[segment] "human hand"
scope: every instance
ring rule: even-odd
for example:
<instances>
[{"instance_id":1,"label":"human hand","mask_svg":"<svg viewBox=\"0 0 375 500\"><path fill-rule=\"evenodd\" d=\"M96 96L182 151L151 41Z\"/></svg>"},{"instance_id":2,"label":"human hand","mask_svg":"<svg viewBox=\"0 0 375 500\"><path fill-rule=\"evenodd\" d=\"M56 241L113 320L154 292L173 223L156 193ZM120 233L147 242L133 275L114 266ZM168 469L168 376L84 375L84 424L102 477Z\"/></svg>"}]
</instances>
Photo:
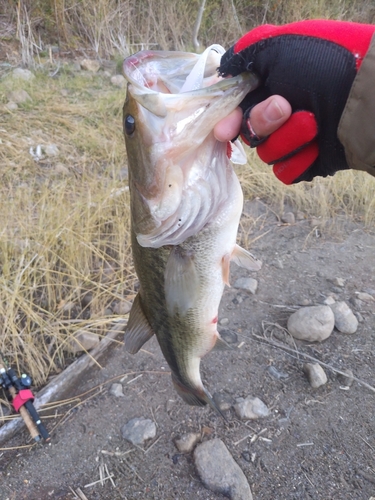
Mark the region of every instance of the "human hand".
<instances>
[{"instance_id":1,"label":"human hand","mask_svg":"<svg viewBox=\"0 0 375 500\"><path fill-rule=\"evenodd\" d=\"M325 176L332 175L335 171L349 168L343 146L337 136L340 119L359 67L366 54L375 30L375 26L337 21L303 21L279 27L267 25L261 26L249 32L224 54L219 70L223 76L236 75L244 71L251 71L257 73L263 84L247 96L241 105L244 112L244 119L240 128L242 138L252 146L257 146L258 155L266 162L274 165L274 174L286 184L312 179L317 175ZM275 112L282 101L277 96L282 96L289 102L293 113L289 119L285 101L281 104L280 123L277 118L274 123L278 128L286 116L286 122L272 134L272 128L266 132L271 123L258 115L259 109L266 110L271 103ZM216 138L224 137L223 130L237 130L232 138L238 134L240 114L238 110L215 128ZM263 133L270 136L265 139L260 139Z\"/></svg>"},{"instance_id":2,"label":"human hand","mask_svg":"<svg viewBox=\"0 0 375 500\"><path fill-rule=\"evenodd\" d=\"M265 138L274 132L284 124L290 116L292 112L291 105L286 99L281 96L272 96L253 107L250 112L247 126L260 138ZM229 141L240 134L243 120L243 111L239 106L230 114L219 122L214 129L214 134L217 140L224 142Z\"/></svg>"}]
</instances>

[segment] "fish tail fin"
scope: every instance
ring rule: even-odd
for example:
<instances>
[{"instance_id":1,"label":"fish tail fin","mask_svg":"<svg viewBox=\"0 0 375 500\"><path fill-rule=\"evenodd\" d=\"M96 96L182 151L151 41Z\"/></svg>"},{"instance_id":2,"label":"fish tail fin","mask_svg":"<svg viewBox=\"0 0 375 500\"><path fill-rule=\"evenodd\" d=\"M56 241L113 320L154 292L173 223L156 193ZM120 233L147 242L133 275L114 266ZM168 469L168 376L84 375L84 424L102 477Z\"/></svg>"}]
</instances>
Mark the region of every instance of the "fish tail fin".
<instances>
[{"instance_id":1,"label":"fish tail fin","mask_svg":"<svg viewBox=\"0 0 375 500\"><path fill-rule=\"evenodd\" d=\"M205 406L207 403L213 409L226 421L228 420L218 407L209 393L204 387L200 388L193 388L185 384L172 372L172 381L176 390L179 395L187 404L195 406Z\"/></svg>"}]
</instances>

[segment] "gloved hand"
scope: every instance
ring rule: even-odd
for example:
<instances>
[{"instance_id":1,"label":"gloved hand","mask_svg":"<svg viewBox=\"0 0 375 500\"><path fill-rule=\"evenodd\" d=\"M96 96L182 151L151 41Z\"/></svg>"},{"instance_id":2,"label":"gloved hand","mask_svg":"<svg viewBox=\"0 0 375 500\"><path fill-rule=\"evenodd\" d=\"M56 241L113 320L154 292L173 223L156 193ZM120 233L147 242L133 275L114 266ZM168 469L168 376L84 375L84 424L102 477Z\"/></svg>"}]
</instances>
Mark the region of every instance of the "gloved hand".
<instances>
[{"instance_id":1,"label":"gloved hand","mask_svg":"<svg viewBox=\"0 0 375 500\"><path fill-rule=\"evenodd\" d=\"M295 22L282 26L264 25L254 29L245 35L230 49L222 57L219 72L222 76L235 76L244 71L251 71L261 77L262 85L250 93L241 104L244 114L241 135L245 142L256 148L261 160L273 165L275 175L284 183L291 184L304 180L309 181L314 177L332 175L337 171L349 168L346 160L344 148L337 136L339 123L354 80L368 49L375 30L375 26L348 22L321 20ZM259 139L252 130L248 118L252 107L274 94L281 95L291 103L293 113L286 123L266 139Z\"/></svg>"}]
</instances>

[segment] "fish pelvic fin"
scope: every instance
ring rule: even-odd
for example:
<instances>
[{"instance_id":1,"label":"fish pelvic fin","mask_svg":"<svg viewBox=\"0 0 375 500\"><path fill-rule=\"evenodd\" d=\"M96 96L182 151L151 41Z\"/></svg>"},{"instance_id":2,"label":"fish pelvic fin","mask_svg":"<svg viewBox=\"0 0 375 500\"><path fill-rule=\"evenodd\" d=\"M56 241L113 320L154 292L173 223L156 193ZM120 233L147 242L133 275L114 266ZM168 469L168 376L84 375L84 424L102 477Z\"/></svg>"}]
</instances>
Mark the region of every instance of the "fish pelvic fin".
<instances>
[{"instance_id":1,"label":"fish pelvic fin","mask_svg":"<svg viewBox=\"0 0 375 500\"><path fill-rule=\"evenodd\" d=\"M179 377L172 372L172 381L177 392L182 399L188 404L194 406L205 406L207 403L214 410L226 421L228 420L218 407L209 393L204 387L194 389L194 388L188 386L181 381Z\"/></svg>"},{"instance_id":2,"label":"fish pelvic fin","mask_svg":"<svg viewBox=\"0 0 375 500\"><path fill-rule=\"evenodd\" d=\"M227 254L225 254L222 258L222 278L224 283L228 286L230 286L230 265L231 255Z\"/></svg>"},{"instance_id":3,"label":"fish pelvic fin","mask_svg":"<svg viewBox=\"0 0 375 500\"><path fill-rule=\"evenodd\" d=\"M260 270L262 266L262 262L255 257L249 252L243 248L236 244L231 256L231 260L239 266L251 271L256 271Z\"/></svg>"},{"instance_id":4,"label":"fish pelvic fin","mask_svg":"<svg viewBox=\"0 0 375 500\"><path fill-rule=\"evenodd\" d=\"M125 347L126 351L132 354L137 353L146 342L152 337L154 333L142 309L140 296L138 292L135 298L129 315L129 319L125 333Z\"/></svg>"}]
</instances>

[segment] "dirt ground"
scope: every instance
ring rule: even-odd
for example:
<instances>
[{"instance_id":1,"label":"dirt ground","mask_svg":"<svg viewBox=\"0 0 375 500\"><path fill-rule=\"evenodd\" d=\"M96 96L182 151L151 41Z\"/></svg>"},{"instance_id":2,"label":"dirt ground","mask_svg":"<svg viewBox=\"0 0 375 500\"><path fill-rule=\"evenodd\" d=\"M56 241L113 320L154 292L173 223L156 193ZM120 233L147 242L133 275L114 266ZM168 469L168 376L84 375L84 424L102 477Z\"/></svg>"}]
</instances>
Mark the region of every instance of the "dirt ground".
<instances>
[{"instance_id":1,"label":"dirt ground","mask_svg":"<svg viewBox=\"0 0 375 500\"><path fill-rule=\"evenodd\" d=\"M238 421L232 408L227 413L228 423L208 408L189 407L178 398L172 386L167 366L154 338L135 356L125 353L121 346L113 348L102 370L96 369L76 388L77 395L98 386L88 399L77 407L53 433L51 445L36 445L32 449L0 452L0 500L74 499L73 489L81 488L88 500L147 499L179 500L188 499L217 500L225 498L206 489L196 473L192 454L180 454L173 443L174 437L189 432L201 432L202 441L218 437L222 439L248 479L255 500L303 500L368 500L375 495L375 394L356 381L348 390L334 371L326 370L329 383L318 389L312 390L303 372L304 353L341 370L350 368L357 378L375 387L375 302L359 301L356 292L366 292L375 296L375 234L342 218L314 229L307 218L291 225L283 224L269 207L257 199L245 205L245 220L257 220L247 234L252 252L264 262L262 270L253 275L259 282L255 296L231 287L226 289L220 309L219 322L225 317L230 321L224 328L237 334L236 348L231 351L212 352L202 361L202 374L210 393L223 392L234 401L236 397L257 396L271 409L269 417L247 422ZM300 306L321 304L331 294L348 303L360 321L356 334L346 335L335 330L327 340L319 345L296 341L299 357L269 343L293 347L283 329L290 314ZM142 447L133 446L121 437L121 427L132 418L142 416L154 420L157 426L157 436ZM99 467L105 464L112 475L115 486L108 480L85 488L88 484L99 480ZM124 397L110 396L109 389L115 378L122 380ZM17 446L27 443L27 433L20 433L6 445ZM231 282L247 273L233 265ZM270 365L287 377L278 379L269 372ZM58 420L48 419L45 424L51 429ZM334 278L345 279L345 287L338 286ZM261 437L251 443L251 436L262 431Z\"/></svg>"}]
</instances>

